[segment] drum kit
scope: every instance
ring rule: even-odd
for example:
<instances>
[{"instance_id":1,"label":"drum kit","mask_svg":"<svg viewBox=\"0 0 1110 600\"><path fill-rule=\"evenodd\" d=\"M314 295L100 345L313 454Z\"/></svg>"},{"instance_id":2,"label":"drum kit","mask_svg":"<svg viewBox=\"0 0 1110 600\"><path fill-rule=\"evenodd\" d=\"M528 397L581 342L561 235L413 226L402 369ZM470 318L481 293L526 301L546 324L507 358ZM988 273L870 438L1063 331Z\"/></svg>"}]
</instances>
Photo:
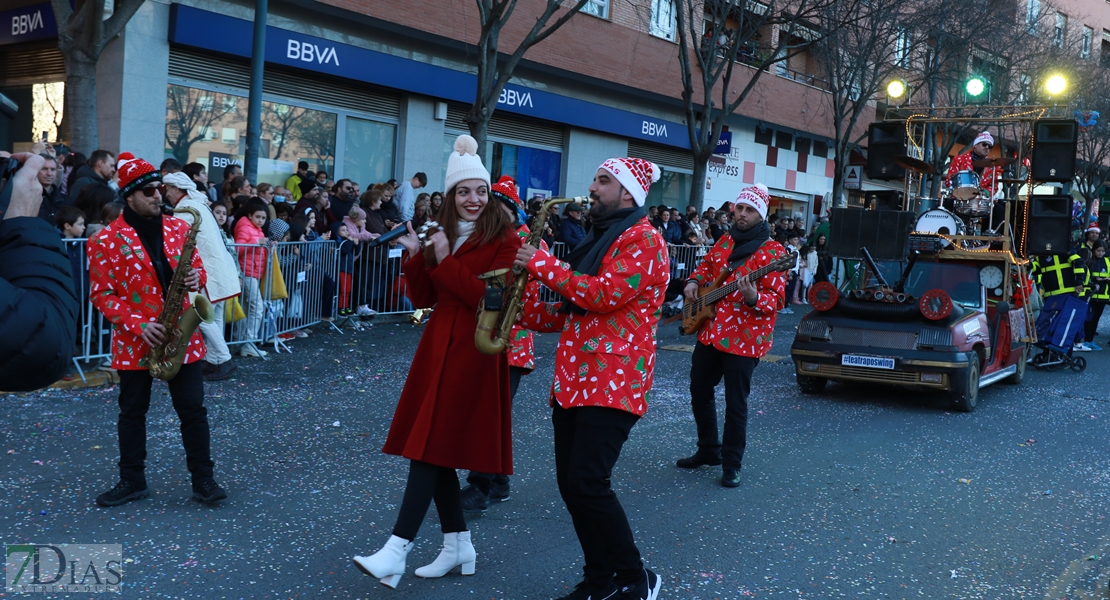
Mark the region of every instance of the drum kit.
<instances>
[{"instance_id":1,"label":"drum kit","mask_svg":"<svg viewBox=\"0 0 1110 600\"><path fill-rule=\"evenodd\" d=\"M918 216L915 228L916 232L938 234L946 236L981 235L983 220L990 217L994 201L987 190L982 189L980 175L974 170L958 171L950 178L946 187L941 190L940 198L919 197L914 200L913 207ZM924 175L937 175L937 170L931 164L910 156L898 156L893 158L895 163L910 171ZM1015 163L1016 158L975 159L972 163L975 168L1003 167ZM1013 182L1004 179L1002 183Z\"/></svg>"}]
</instances>

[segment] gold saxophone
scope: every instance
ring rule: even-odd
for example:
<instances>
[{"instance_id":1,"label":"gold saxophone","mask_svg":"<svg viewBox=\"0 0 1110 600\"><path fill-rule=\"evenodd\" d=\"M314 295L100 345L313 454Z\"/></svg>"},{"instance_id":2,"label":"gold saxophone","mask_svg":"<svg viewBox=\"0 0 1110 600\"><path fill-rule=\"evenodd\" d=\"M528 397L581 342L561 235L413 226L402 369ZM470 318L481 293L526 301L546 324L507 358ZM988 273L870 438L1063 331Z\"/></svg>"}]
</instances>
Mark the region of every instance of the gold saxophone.
<instances>
[{"instance_id":1,"label":"gold saxophone","mask_svg":"<svg viewBox=\"0 0 1110 600\"><path fill-rule=\"evenodd\" d=\"M480 302L475 335L475 343L478 350L484 354L493 355L509 350L511 343L511 331L522 308L523 297L529 274L525 268L513 267L488 272L478 276L487 283L485 299ZM573 202L584 206L588 201L588 197L553 198L546 201L534 219L533 228L522 243L539 248L549 208L556 205ZM511 285L506 281L511 270L513 279Z\"/></svg>"},{"instance_id":2,"label":"gold saxophone","mask_svg":"<svg viewBox=\"0 0 1110 600\"><path fill-rule=\"evenodd\" d=\"M201 215L196 209L185 207L176 209L174 213L186 212L191 213L193 220L167 292L163 308L157 320L167 333L166 340L160 345L151 347L147 355L148 369L153 377L167 381L173 379L181 368L190 339L201 322L210 323L215 319L212 306L208 299L200 293L196 295L190 308L181 314L181 309L188 291L185 281L191 266L201 222Z\"/></svg>"}]
</instances>

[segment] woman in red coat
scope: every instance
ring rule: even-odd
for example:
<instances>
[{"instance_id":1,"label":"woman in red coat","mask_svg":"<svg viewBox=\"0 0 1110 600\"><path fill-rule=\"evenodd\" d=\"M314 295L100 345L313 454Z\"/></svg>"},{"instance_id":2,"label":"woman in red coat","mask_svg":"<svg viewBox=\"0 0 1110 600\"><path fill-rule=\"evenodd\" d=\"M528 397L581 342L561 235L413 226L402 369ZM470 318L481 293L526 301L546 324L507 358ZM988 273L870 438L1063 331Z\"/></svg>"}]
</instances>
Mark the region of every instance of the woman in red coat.
<instances>
[{"instance_id":1,"label":"woman in red coat","mask_svg":"<svg viewBox=\"0 0 1110 600\"><path fill-rule=\"evenodd\" d=\"M405 569L405 559L429 506L434 499L444 535L444 548L434 562L415 571L419 577L440 577L458 565L465 576L474 573L475 554L464 519L456 468L511 475L511 404L508 357L504 352L493 357L479 353L474 343L475 314L486 287L476 276L485 272L510 267L521 244L509 216L494 202L489 202L490 176L476 154L477 143L465 134L458 139L448 163L445 187L449 190L438 218L443 230L432 235L424 252L410 224L408 236L399 240L410 256L404 266L409 298L419 307L435 307L414 357L383 451L410 459L410 472L398 518L388 543L373 556L353 558L357 568L395 588Z\"/></svg>"}]
</instances>

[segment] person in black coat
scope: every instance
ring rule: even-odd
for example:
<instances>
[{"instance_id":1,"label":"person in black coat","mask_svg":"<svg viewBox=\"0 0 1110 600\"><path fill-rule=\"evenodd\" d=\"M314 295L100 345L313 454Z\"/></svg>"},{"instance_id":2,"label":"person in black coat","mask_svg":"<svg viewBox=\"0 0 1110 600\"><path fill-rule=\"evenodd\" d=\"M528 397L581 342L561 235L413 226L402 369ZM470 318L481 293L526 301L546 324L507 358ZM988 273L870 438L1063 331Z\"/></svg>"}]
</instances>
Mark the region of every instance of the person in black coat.
<instances>
[{"instance_id":1,"label":"person in black coat","mask_svg":"<svg viewBox=\"0 0 1110 600\"><path fill-rule=\"evenodd\" d=\"M586 232L581 221L582 209L578 204L570 203L565 210L563 219L560 225L560 240L570 248L576 247L586 236Z\"/></svg>"},{"instance_id":2,"label":"person in black coat","mask_svg":"<svg viewBox=\"0 0 1110 600\"><path fill-rule=\"evenodd\" d=\"M78 302L73 287L69 259L55 226L38 217L42 198L42 187L36 176L45 161L41 156L20 153L15 157L24 164L7 185L12 199L0 222L0 388L9 391L29 391L45 387L65 375L73 353L73 333L77 324Z\"/></svg>"}]
</instances>

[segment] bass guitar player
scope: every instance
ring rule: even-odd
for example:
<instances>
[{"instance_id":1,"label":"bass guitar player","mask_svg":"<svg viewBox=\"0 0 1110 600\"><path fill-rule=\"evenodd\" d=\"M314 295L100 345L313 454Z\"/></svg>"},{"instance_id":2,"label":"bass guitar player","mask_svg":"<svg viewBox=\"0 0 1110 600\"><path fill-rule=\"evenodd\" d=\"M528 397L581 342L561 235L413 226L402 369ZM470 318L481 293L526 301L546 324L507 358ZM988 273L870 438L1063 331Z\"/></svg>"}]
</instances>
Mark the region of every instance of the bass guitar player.
<instances>
[{"instance_id":1,"label":"bass guitar player","mask_svg":"<svg viewBox=\"0 0 1110 600\"><path fill-rule=\"evenodd\" d=\"M760 183L741 190L733 208L734 223L727 234L720 238L691 275L684 289L685 301L692 308L705 303L703 299L711 297L703 290L733 284L736 290L720 298L712 305L712 319L704 320L697 332L698 339L693 352L690 376L691 405L697 428L698 448L694 455L677 460L677 467L691 469L706 465L723 465L721 484L725 487L739 487L742 461L746 445L747 403L752 375L760 359L770 350L778 311L785 305L785 279L777 268L765 269L775 263L786 263L787 254L782 245L770 238L766 217L770 197L767 188ZM723 378L725 383L726 410L723 437L718 436L714 390ZM683 311L688 313L684 326L697 311ZM724 280L719 276L727 271L732 271Z\"/></svg>"}]
</instances>

